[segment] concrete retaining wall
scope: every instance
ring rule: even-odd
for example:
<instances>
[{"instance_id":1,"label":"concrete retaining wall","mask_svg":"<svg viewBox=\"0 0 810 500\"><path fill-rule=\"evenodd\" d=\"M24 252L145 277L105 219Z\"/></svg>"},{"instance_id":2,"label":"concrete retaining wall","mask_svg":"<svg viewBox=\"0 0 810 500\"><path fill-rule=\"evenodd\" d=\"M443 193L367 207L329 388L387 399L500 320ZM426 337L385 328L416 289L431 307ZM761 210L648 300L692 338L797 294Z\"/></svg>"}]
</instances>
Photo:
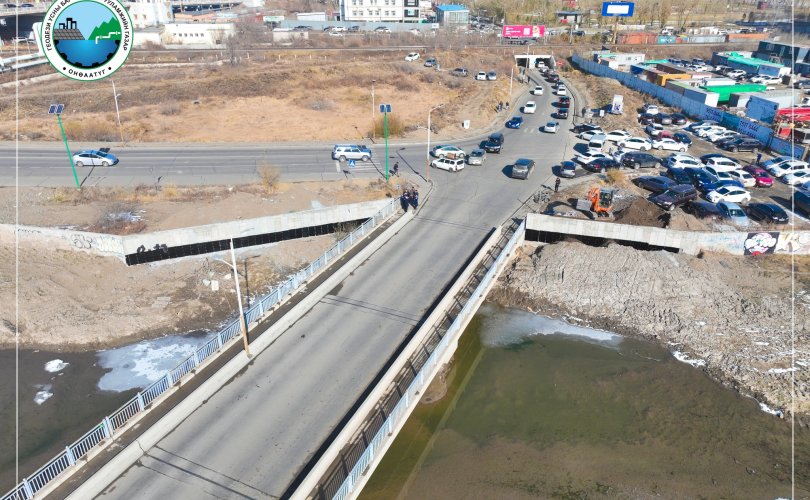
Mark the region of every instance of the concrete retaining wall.
<instances>
[{"instance_id":1,"label":"concrete retaining wall","mask_svg":"<svg viewBox=\"0 0 810 500\"><path fill-rule=\"evenodd\" d=\"M696 256L701 250L739 255L753 255L775 253L783 253L801 255L810 254L810 231L772 231L768 230L744 232L707 232L687 231L641 226L634 226L598 221L575 219L537 214L527 214L526 229L545 232L641 243L661 247L673 248Z\"/></svg>"},{"instance_id":2,"label":"concrete retaining wall","mask_svg":"<svg viewBox=\"0 0 810 500\"><path fill-rule=\"evenodd\" d=\"M146 249L151 249L157 245L172 247L278 232L301 228L370 218L391 200L384 199L271 216L141 234L121 236L62 229L27 226L18 226L19 240L36 240L56 249L83 251L103 256L112 256L124 260L126 255L137 253L138 248L142 246ZM1 224L0 229L0 243L9 243L14 241L15 226L10 224Z\"/></svg>"}]
</instances>

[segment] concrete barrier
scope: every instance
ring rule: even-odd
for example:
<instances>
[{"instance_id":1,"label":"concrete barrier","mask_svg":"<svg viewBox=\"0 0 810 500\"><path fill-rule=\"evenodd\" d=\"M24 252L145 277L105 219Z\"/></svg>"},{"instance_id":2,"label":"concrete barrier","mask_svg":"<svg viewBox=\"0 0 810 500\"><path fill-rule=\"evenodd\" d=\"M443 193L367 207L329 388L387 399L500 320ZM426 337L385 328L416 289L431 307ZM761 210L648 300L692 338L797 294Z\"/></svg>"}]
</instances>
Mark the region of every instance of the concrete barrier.
<instances>
[{"instance_id":1,"label":"concrete barrier","mask_svg":"<svg viewBox=\"0 0 810 500\"><path fill-rule=\"evenodd\" d=\"M766 229L759 230L755 229L746 232L734 231L725 232L699 231L685 231L644 226L636 226L614 223L535 214L528 214L526 220L526 230L563 235L571 235L640 243L648 245L675 249L694 255L704 251L726 253L734 255L754 255L776 253L803 255L810 254L810 231L777 231Z\"/></svg>"}]
</instances>

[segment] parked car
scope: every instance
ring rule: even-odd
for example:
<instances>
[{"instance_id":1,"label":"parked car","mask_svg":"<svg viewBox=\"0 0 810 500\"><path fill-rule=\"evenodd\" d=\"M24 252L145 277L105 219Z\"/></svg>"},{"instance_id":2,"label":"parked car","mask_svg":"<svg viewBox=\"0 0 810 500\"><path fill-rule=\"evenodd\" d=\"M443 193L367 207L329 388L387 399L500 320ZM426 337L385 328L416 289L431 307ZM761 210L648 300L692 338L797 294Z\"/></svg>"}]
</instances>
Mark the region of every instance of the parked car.
<instances>
[{"instance_id":1,"label":"parked car","mask_svg":"<svg viewBox=\"0 0 810 500\"><path fill-rule=\"evenodd\" d=\"M627 152L622 158L622 164L627 168L637 169L642 168L655 168L661 164L661 160L657 157L651 154L642 152Z\"/></svg>"},{"instance_id":2,"label":"parked car","mask_svg":"<svg viewBox=\"0 0 810 500\"><path fill-rule=\"evenodd\" d=\"M720 130L715 132L709 133L702 137L710 142L715 143L721 140L728 138L736 138L741 136L738 132L729 130Z\"/></svg>"},{"instance_id":3,"label":"parked car","mask_svg":"<svg viewBox=\"0 0 810 500\"><path fill-rule=\"evenodd\" d=\"M672 123L672 119L670 115L666 113L658 113L654 115L655 117L655 121L660 124L663 125L671 125Z\"/></svg>"},{"instance_id":4,"label":"parked car","mask_svg":"<svg viewBox=\"0 0 810 500\"><path fill-rule=\"evenodd\" d=\"M597 158L583 165L585 169L596 173L611 169L618 169L622 165L614 159L610 157L606 157L604 158Z\"/></svg>"},{"instance_id":5,"label":"parked car","mask_svg":"<svg viewBox=\"0 0 810 500\"><path fill-rule=\"evenodd\" d=\"M722 187L734 187L743 188L742 184L738 181L733 179L728 179L716 180L712 178L712 182L707 183L696 186L698 190L705 194L718 189Z\"/></svg>"},{"instance_id":6,"label":"parked car","mask_svg":"<svg viewBox=\"0 0 810 500\"><path fill-rule=\"evenodd\" d=\"M609 132L605 133L607 140L612 141L617 143L622 140L629 138L633 136L628 132L623 130L616 130Z\"/></svg>"},{"instance_id":7,"label":"parked car","mask_svg":"<svg viewBox=\"0 0 810 500\"><path fill-rule=\"evenodd\" d=\"M791 185L799 185L810 180L810 170L799 170L792 173L784 175L779 179L786 184Z\"/></svg>"},{"instance_id":8,"label":"parked car","mask_svg":"<svg viewBox=\"0 0 810 500\"><path fill-rule=\"evenodd\" d=\"M442 157L435 159L430 163L433 167L454 172L457 172L465 168L465 162L463 158L446 158Z\"/></svg>"},{"instance_id":9,"label":"parked car","mask_svg":"<svg viewBox=\"0 0 810 500\"><path fill-rule=\"evenodd\" d=\"M571 102L571 101L570 97L565 96L561 96L558 100L560 107L569 107Z\"/></svg>"},{"instance_id":10,"label":"parked car","mask_svg":"<svg viewBox=\"0 0 810 500\"><path fill-rule=\"evenodd\" d=\"M438 63L437 59L430 57L431 58L426 59L424 63L424 66L427 67L433 67L437 65Z\"/></svg>"},{"instance_id":11,"label":"parked car","mask_svg":"<svg viewBox=\"0 0 810 500\"><path fill-rule=\"evenodd\" d=\"M531 93L534 95L543 95L544 91L544 87L539 85L537 86L535 86Z\"/></svg>"},{"instance_id":12,"label":"parked car","mask_svg":"<svg viewBox=\"0 0 810 500\"><path fill-rule=\"evenodd\" d=\"M658 150L664 150L686 152L688 148L687 145L676 141L670 138L660 138L652 142L652 147Z\"/></svg>"},{"instance_id":13,"label":"parked car","mask_svg":"<svg viewBox=\"0 0 810 500\"><path fill-rule=\"evenodd\" d=\"M505 125L508 128L514 129L518 129L522 126L523 122L524 121L522 117L516 116L507 121Z\"/></svg>"},{"instance_id":14,"label":"parked car","mask_svg":"<svg viewBox=\"0 0 810 500\"><path fill-rule=\"evenodd\" d=\"M685 173L689 176L691 180L691 184L697 188L702 192L708 192L708 190L703 187L712 183L713 179L709 175L703 168L693 167L687 167L683 169Z\"/></svg>"},{"instance_id":15,"label":"parked car","mask_svg":"<svg viewBox=\"0 0 810 500\"><path fill-rule=\"evenodd\" d=\"M601 133L603 133L603 130L601 126L592 124L576 124L573 129L574 133L582 135L582 133L591 131Z\"/></svg>"},{"instance_id":16,"label":"parked car","mask_svg":"<svg viewBox=\"0 0 810 500\"><path fill-rule=\"evenodd\" d=\"M477 73L475 78L476 80L485 81L487 78L487 76L485 72L481 71Z\"/></svg>"},{"instance_id":17,"label":"parked car","mask_svg":"<svg viewBox=\"0 0 810 500\"><path fill-rule=\"evenodd\" d=\"M652 147L652 143L648 139L640 137L629 137L618 142L618 146L622 148L646 151L650 150Z\"/></svg>"},{"instance_id":18,"label":"parked car","mask_svg":"<svg viewBox=\"0 0 810 500\"><path fill-rule=\"evenodd\" d=\"M543 131L547 133L556 133L559 129L559 123L557 122L553 122L553 121L545 124L543 128Z\"/></svg>"},{"instance_id":19,"label":"parked car","mask_svg":"<svg viewBox=\"0 0 810 500\"><path fill-rule=\"evenodd\" d=\"M770 224L787 224L789 220L788 214L778 205L774 203L750 203L747 207L747 211L750 218L762 222Z\"/></svg>"},{"instance_id":20,"label":"parked car","mask_svg":"<svg viewBox=\"0 0 810 500\"><path fill-rule=\"evenodd\" d=\"M712 167L718 170L727 171L743 169L741 165L736 161L730 158L721 156L715 156L713 157L709 157L704 160L704 164L708 167Z\"/></svg>"},{"instance_id":21,"label":"parked car","mask_svg":"<svg viewBox=\"0 0 810 500\"><path fill-rule=\"evenodd\" d=\"M689 136L682 132L677 132L673 134L673 139L677 141L688 146L692 145L692 141L689 137Z\"/></svg>"},{"instance_id":22,"label":"parked car","mask_svg":"<svg viewBox=\"0 0 810 500\"><path fill-rule=\"evenodd\" d=\"M536 102L534 101L527 101L524 106L523 109L523 113L528 114L534 114L537 108Z\"/></svg>"},{"instance_id":23,"label":"parked car","mask_svg":"<svg viewBox=\"0 0 810 500\"><path fill-rule=\"evenodd\" d=\"M732 152L747 151L758 153L762 148L762 144L758 140L751 138L737 138L731 141L725 142L719 147Z\"/></svg>"},{"instance_id":24,"label":"parked car","mask_svg":"<svg viewBox=\"0 0 810 500\"><path fill-rule=\"evenodd\" d=\"M455 68L451 73L455 76L463 77L467 77L469 74L468 70L465 68Z\"/></svg>"},{"instance_id":25,"label":"parked car","mask_svg":"<svg viewBox=\"0 0 810 500\"><path fill-rule=\"evenodd\" d=\"M810 166L807 162L791 159L791 160L779 162L769 165L766 161L764 165L766 170L774 177L780 178L791 173L810 168Z\"/></svg>"},{"instance_id":26,"label":"parked car","mask_svg":"<svg viewBox=\"0 0 810 500\"><path fill-rule=\"evenodd\" d=\"M764 169L755 165L749 165L744 167L743 166L743 170L751 174L754 178L756 182L756 187L771 187L773 184L773 180L767 173Z\"/></svg>"},{"instance_id":27,"label":"parked car","mask_svg":"<svg viewBox=\"0 0 810 500\"><path fill-rule=\"evenodd\" d=\"M379 33L391 33L391 31L388 27L382 26L381 26L374 29L374 32Z\"/></svg>"},{"instance_id":28,"label":"parked car","mask_svg":"<svg viewBox=\"0 0 810 500\"><path fill-rule=\"evenodd\" d=\"M497 73L494 71L489 71L486 76L486 77L488 81L492 81L497 80Z\"/></svg>"},{"instance_id":29,"label":"parked car","mask_svg":"<svg viewBox=\"0 0 810 500\"><path fill-rule=\"evenodd\" d=\"M704 167L704 171L708 173L715 183L716 182L722 180L735 180L731 177L730 170L725 170L721 168L713 167Z\"/></svg>"},{"instance_id":30,"label":"parked car","mask_svg":"<svg viewBox=\"0 0 810 500\"><path fill-rule=\"evenodd\" d=\"M535 166L534 160L520 158L512 165L511 170L511 177L513 178L527 180L533 171Z\"/></svg>"},{"instance_id":31,"label":"parked car","mask_svg":"<svg viewBox=\"0 0 810 500\"><path fill-rule=\"evenodd\" d=\"M794 87L798 89L810 89L810 80L802 80L794 82Z\"/></svg>"},{"instance_id":32,"label":"parked car","mask_svg":"<svg viewBox=\"0 0 810 500\"><path fill-rule=\"evenodd\" d=\"M648 113L641 113L639 116L638 120L640 124L644 125L648 125L654 123L655 123L655 117L656 115Z\"/></svg>"},{"instance_id":33,"label":"parked car","mask_svg":"<svg viewBox=\"0 0 810 500\"><path fill-rule=\"evenodd\" d=\"M713 125L714 126L699 127L693 129L695 134L699 137L704 138L711 134L715 134L727 131L724 127Z\"/></svg>"},{"instance_id":34,"label":"parked car","mask_svg":"<svg viewBox=\"0 0 810 500\"><path fill-rule=\"evenodd\" d=\"M586 141L590 141L594 136L599 135L604 135L604 132L600 129L598 130L588 130L581 132L578 136L579 138L584 140Z\"/></svg>"},{"instance_id":35,"label":"parked car","mask_svg":"<svg viewBox=\"0 0 810 500\"><path fill-rule=\"evenodd\" d=\"M559 86L556 90L556 95L561 96L566 96L567 94L567 88L563 86Z\"/></svg>"},{"instance_id":36,"label":"parked car","mask_svg":"<svg viewBox=\"0 0 810 500\"><path fill-rule=\"evenodd\" d=\"M742 183L743 187L747 188L756 187L756 179L749 173L743 170L734 170L727 173L732 177L732 179L736 180Z\"/></svg>"},{"instance_id":37,"label":"parked car","mask_svg":"<svg viewBox=\"0 0 810 500\"><path fill-rule=\"evenodd\" d=\"M652 123L647 125L644 130L647 134L654 138L658 137L658 136L665 128L661 125L656 123Z\"/></svg>"},{"instance_id":38,"label":"parked car","mask_svg":"<svg viewBox=\"0 0 810 500\"><path fill-rule=\"evenodd\" d=\"M736 203L728 201L721 201L716 204L723 218L734 224L742 227L746 227L750 225L750 220L741 207Z\"/></svg>"},{"instance_id":39,"label":"parked car","mask_svg":"<svg viewBox=\"0 0 810 500\"><path fill-rule=\"evenodd\" d=\"M568 108L559 108L556 112L555 114L556 118L561 119L567 119L569 116L569 112Z\"/></svg>"},{"instance_id":40,"label":"parked car","mask_svg":"<svg viewBox=\"0 0 810 500\"><path fill-rule=\"evenodd\" d=\"M558 172L559 177L569 178L573 178L576 174L576 164L572 161L563 161L560 165Z\"/></svg>"},{"instance_id":41,"label":"parked car","mask_svg":"<svg viewBox=\"0 0 810 500\"><path fill-rule=\"evenodd\" d=\"M729 143L736 141L738 139L747 138L739 133L735 133L735 134L724 137L713 142L716 147L720 149L724 149L724 146Z\"/></svg>"},{"instance_id":42,"label":"parked car","mask_svg":"<svg viewBox=\"0 0 810 500\"><path fill-rule=\"evenodd\" d=\"M466 159L468 165L482 165L486 159L486 152L482 149L477 148L472 150Z\"/></svg>"},{"instance_id":43,"label":"parked car","mask_svg":"<svg viewBox=\"0 0 810 500\"><path fill-rule=\"evenodd\" d=\"M741 187L731 186L723 186L707 193L706 196L707 200L716 203L722 201L726 201L734 203L747 203L751 198L750 193Z\"/></svg>"},{"instance_id":44,"label":"parked car","mask_svg":"<svg viewBox=\"0 0 810 500\"><path fill-rule=\"evenodd\" d=\"M580 164L585 165L599 158L610 158L610 156L604 153L592 150L588 150L575 156L573 160Z\"/></svg>"},{"instance_id":45,"label":"parked car","mask_svg":"<svg viewBox=\"0 0 810 500\"><path fill-rule=\"evenodd\" d=\"M746 72L742 70L731 70L726 73L726 77L727 76L731 78L737 78L746 76Z\"/></svg>"},{"instance_id":46,"label":"parked car","mask_svg":"<svg viewBox=\"0 0 810 500\"><path fill-rule=\"evenodd\" d=\"M671 123L674 125L685 125L687 122L687 117L682 114L678 113L674 113L670 115Z\"/></svg>"},{"instance_id":47,"label":"parked car","mask_svg":"<svg viewBox=\"0 0 810 500\"><path fill-rule=\"evenodd\" d=\"M405 61L409 62L417 60L420 58L420 54L416 52L411 52L405 57Z\"/></svg>"},{"instance_id":48,"label":"parked car","mask_svg":"<svg viewBox=\"0 0 810 500\"><path fill-rule=\"evenodd\" d=\"M648 103L645 103L642 108L642 112L646 113L653 114L653 115L659 113L659 109L657 105Z\"/></svg>"},{"instance_id":49,"label":"parked car","mask_svg":"<svg viewBox=\"0 0 810 500\"><path fill-rule=\"evenodd\" d=\"M709 202L695 199L687 203L683 207L684 211L700 219L718 220L723 218L723 216L716 204Z\"/></svg>"},{"instance_id":50,"label":"parked car","mask_svg":"<svg viewBox=\"0 0 810 500\"><path fill-rule=\"evenodd\" d=\"M634 180L636 185L657 194L663 192L678 184L676 182L666 177L660 176L642 176Z\"/></svg>"},{"instance_id":51,"label":"parked car","mask_svg":"<svg viewBox=\"0 0 810 500\"><path fill-rule=\"evenodd\" d=\"M694 133L697 129L710 126L715 126L719 124L715 121L711 120L703 120L696 122L692 123L685 127L685 130L689 131Z\"/></svg>"},{"instance_id":52,"label":"parked car","mask_svg":"<svg viewBox=\"0 0 810 500\"><path fill-rule=\"evenodd\" d=\"M437 158L454 157L464 158L466 154L463 150L457 147L450 145L438 145L433 148L431 152L432 156Z\"/></svg>"},{"instance_id":53,"label":"parked car","mask_svg":"<svg viewBox=\"0 0 810 500\"><path fill-rule=\"evenodd\" d=\"M693 185L687 184L680 184L672 187L661 193L651 197L650 201L664 209L670 211L674 210L675 208L695 199L699 196Z\"/></svg>"},{"instance_id":54,"label":"parked car","mask_svg":"<svg viewBox=\"0 0 810 500\"><path fill-rule=\"evenodd\" d=\"M111 154L107 148L103 148L102 150L84 150L74 154L73 157L73 162L76 167L91 166L102 166L107 167L115 165L119 163L119 159L115 155Z\"/></svg>"},{"instance_id":55,"label":"parked car","mask_svg":"<svg viewBox=\"0 0 810 500\"><path fill-rule=\"evenodd\" d=\"M681 168L674 167L665 169L664 173L663 175L673 180L679 184L685 184L692 185L692 178L686 173L685 169Z\"/></svg>"},{"instance_id":56,"label":"parked car","mask_svg":"<svg viewBox=\"0 0 810 500\"><path fill-rule=\"evenodd\" d=\"M768 85L777 84L782 84L782 78L780 77L765 75L758 75L751 78L751 83L756 83Z\"/></svg>"},{"instance_id":57,"label":"parked car","mask_svg":"<svg viewBox=\"0 0 810 500\"><path fill-rule=\"evenodd\" d=\"M689 167L700 168L702 169L704 165L698 160L688 156L674 156L667 157L664 161L664 166L669 167L687 168Z\"/></svg>"},{"instance_id":58,"label":"parked car","mask_svg":"<svg viewBox=\"0 0 810 500\"><path fill-rule=\"evenodd\" d=\"M810 193L799 191L795 191L793 194L793 205L798 209L805 213L806 215L810 215Z\"/></svg>"}]
</instances>

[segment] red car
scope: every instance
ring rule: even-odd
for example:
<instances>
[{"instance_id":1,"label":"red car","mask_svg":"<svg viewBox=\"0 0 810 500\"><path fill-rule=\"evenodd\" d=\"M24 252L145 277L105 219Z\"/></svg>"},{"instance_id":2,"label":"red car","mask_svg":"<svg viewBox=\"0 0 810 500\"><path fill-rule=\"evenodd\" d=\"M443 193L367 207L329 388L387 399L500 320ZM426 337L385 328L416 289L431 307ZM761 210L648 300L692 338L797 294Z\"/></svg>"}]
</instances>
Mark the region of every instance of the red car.
<instances>
[{"instance_id":1,"label":"red car","mask_svg":"<svg viewBox=\"0 0 810 500\"><path fill-rule=\"evenodd\" d=\"M566 106L570 105L571 100L570 97L566 96L564 96L559 98L559 104L563 106L564 107L568 107Z\"/></svg>"},{"instance_id":2,"label":"red car","mask_svg":"<svg viewBox=\"0 0 810 500\"><path fill-rule=\"evenodd\" d=\"M773 184L773 180L765 170L755 165L748 165L744 167L743 166L743 170L751 174L755 178L756 182L756 187L771 187Z\"/></svg>"}]
</instances>

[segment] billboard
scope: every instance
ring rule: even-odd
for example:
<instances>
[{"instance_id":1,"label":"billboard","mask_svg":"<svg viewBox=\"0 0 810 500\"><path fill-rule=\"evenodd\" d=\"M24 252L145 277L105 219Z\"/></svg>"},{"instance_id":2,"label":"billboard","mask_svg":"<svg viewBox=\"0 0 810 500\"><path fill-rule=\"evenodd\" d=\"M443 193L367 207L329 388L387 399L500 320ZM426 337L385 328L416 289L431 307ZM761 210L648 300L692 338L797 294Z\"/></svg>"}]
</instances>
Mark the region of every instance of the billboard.
<instances>
[{"instance_id":1,"label":"billboard","mask_svg":"<svg viewBox=\"0 0 810 500\"><path fill-rule=\"evenodd\" d=\"M603 2L602 11L602 17L631 17L634 12L634 2Z\"/></svg>"},{"instance_id":2,"label":"billboard","mask_svg":"<svg viewBox=\"0 0 810 500\"><path fill-rule=\"evenodd\" d=\"M544 36L545 30L544 25L537 26L527 25L504 25L502 31L502 38L536 38Z\"/></svg>"}]
</instances>

